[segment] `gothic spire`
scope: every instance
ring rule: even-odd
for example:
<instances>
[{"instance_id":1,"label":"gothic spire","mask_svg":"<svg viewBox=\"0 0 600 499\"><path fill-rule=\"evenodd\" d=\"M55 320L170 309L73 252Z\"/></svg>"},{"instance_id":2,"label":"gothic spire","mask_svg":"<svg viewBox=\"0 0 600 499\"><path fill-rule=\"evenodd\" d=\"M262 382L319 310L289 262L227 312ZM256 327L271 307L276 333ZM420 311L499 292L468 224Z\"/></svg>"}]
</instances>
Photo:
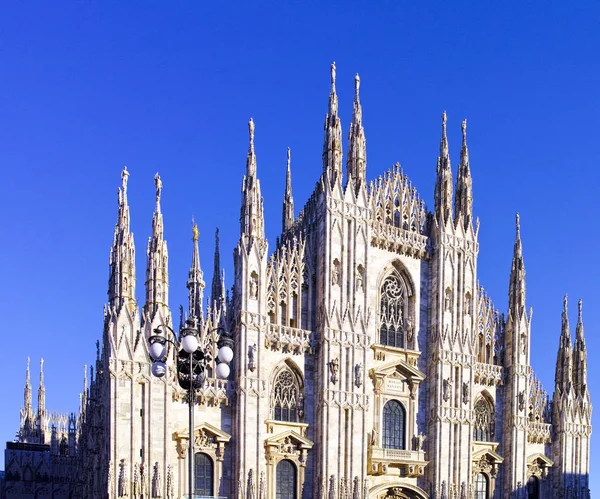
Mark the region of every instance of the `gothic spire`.
<instances>
[{"instance_id":1,"label":"gothic spire","mask_svg":"<svg viewBox=\"0 0 600 499\"><path fill-rule=\"evenodd\" d=\"M26 379L24 391L24 404L25 418L31 422L33 416L32 399L31 381L30 372L30 357L27 358Z\"/></svg>"},{"instance_id":2,"label":"gothic spire","mask_svg":"<svg viewBox=\"0 0 600 499\"><path fill-rule=\"evenodd\" d=\"M203 278L203 273L200 266L199 245L199 234L197 225L193 220L193 246L192 261L189 273L187 284L189 299L189 317L195 317L200 321L203 317L202 307L203 297L203 292L205 285Z\"/></svg>"},{"instance_id":3,"label":"gothic spire","mask_svg":"<svg viewBox=\"0 0 600 499\"><path fill-rule=\"evenodd\" d=\"M40 418L44 417L46 412L45 405L45 389L43 367L44 360L42 357L40 360L40 372L38 392L38 414Z\"/></svg>"},{"instance_id":4,"label":"gothic spire","mask_svg":"<svg viewBox=\"0 0 600 499\"><path fill-rule=\"evenodd\" d=\"M509 316L511 313L514 320L518 320L525 313L525 296L526 290L525 275L525 271L520 234L520 218L518 212L516 215L516 236L514 246L513 257L510 277L509 290Z\"/></svg>"},{"instance_id":5,"label":"gothic spire","mask_svg":"<svg viewBox=\"0 0 600 499\"><path fill-rule=\"evenodd\" d=\"M291 156L290 149L288 146L287 153L287 160L286 183L283 205L282 224L282 232L285 232L292 227L294 220L294 203L292 195L291 176Z\"/></svg>"},{"instance_id":6,"label":"gothic spire","mask_svg":"<svg viewBox=\"0 0 600 499\"><path fill-rule=\"evenodd\" d=\"M456 185L455 204L455 217L457 221L461 215L463 220L465 231L472 222L472 180L470 172L468 147L467 146L466 133L467 119L462 121L462 143L458 173Z\"/></svg>"},{"instance_id":7,"label":"gothic spire","mask_svg":"<svg viewBox=\"0 0 600 499\"><path fill-rule=\"evenodd\" d=\"M331 87L329 99L329 104L324 126L325 132L323 152L323 175L329 179L330 185L334 185L335 182L342 177L342 133L340 120L338 114L338 99L335 86L336 76L336 67L334 62L331 66Z\"/></svg>"},{"instance_id":8,"label":"gothic spire","mask_svg":"<svg viewBox=\"0 0 600 499\"><path fill-rule=\"evenodd\" d=\"M154 177L156 193L156 202L152 225L152 236L148 239L147 254L146 287L146 298L144 308L144 316L146 320L152 321L157 311L161 307L168 307L168 255L167 244L163 236L163 219L160 202L162 191L162 182L157 172Z\"/></svg>"},{"instance_id":9,"label":"gothic spire","mask_svg":"<svg viewBox=\"0 0 600 499\"><path fill-rule=\"evenodd\" d=\"M573 382L576 393L583 396L587 391L587 356L582 317L582 300L579 300L578 305L578 320L576 328L576 336L573 355L573 364L574 368L573 373Z\"/></svg>"},{"instance_id":10,"label":"gothic spire","mask_svg":"<svg viewBox=\"0 0 600 499\"><path fill-rule=\"evenodd\" d=\"M211 287L211 301L210 305L214 306L216 301L218 304L219 302L222 290L222 286L220 278L220 261L219 238L219 230L220 229L216 228L215 237L215 245L214 260L213 273Z\"/></svg>"},{"instance_id":11,"label":"gothic spire","mask_svg":"<svg viewBox=\"0 0 600 499\"><path fill-rule=\"evenodd\" d=\"M360 82L360 77L356 73L355 80L355 92L352 122L350 126L348 141L348 158L347 162L348 182L352 181L357 191L360 186L366 184L366 142L362 120L362 109L359 96Z\"/></svg>"},{"instance_id":12,"label":"gothic spire","mask_svg":"<svg viewBox=\"0 0 600 499\"><path fill-rule=\"evenodd\" d=\"M252 117L249 122L249 148L246 166L246 175L243 181L242 192L243 198L240 217L241 227L241 233L255 237L264 238L264 225L263 202L260 189L260 183L256 175L256 158L254 146L254 134L255 126Z\"/></svg>"},{"instance_id":13,"label":"gothic spire","mask_svg":"<svg viewBox=\"0 0 600 499\"><path fill-rule=\"evenodd\" d=\"M127 186L129 174L125 166L121 174L122 185L118 190L118 218L114 232L113 244L111 249L109 262L110 266L109 288L108 290L109 308L119 312L124 304L131 308L135 308L135 286L136 282L135 267L135 254L134 237L130 230L130 220L129 207L127 199Z\"/></svg>"},{"instance_id":14,"label":"gothic spire","mask_svg":"<svg viewBox=\"0 0 600 499\"><path fill-rule=\"evenodd\" d=\"M555 376L555 384L556 390L562 393L569 393L572 384L573 374L573 367L572 348L567 308L567 295L565 295L563 302L561 333L557 358Z\"/></svg>"},{"instance_id":15,"label":"gothic spire","mask_svg":"<svg viewBox=\"0 0 600 499\"><path fill-rule=\"evenodd\" d=\"M437 161L437 175L434 196L434 206L435 216L440 226L444 226L448 220L452 218L452 174L449 154L448 149L448 142L446 132L446 128L447 116L445 110L442 115L442 136L440 142L440 154Z\"/></svg>"}]
</instances>

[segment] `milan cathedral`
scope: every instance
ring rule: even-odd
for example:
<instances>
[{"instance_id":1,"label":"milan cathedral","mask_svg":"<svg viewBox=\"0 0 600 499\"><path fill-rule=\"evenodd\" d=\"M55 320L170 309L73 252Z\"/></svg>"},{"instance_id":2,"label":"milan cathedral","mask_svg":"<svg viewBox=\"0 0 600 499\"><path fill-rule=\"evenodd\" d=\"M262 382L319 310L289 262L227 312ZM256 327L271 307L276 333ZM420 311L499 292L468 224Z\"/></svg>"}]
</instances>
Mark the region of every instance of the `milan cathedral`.
<instances>
[{"instance_id":1,"label":"milan cathedral","mask_svg":"<svg viewBox=\"0 0 600 499\"><path fill-rule=\"evenodd\" d=\"M399 164L367 182L366 142L357 76L344 168L335 68L332 64L328 110L325 118L322 172L308 201L296 216L292 191L290 150L287 157L281 233L271 251L267 243L253 120L249 121L249 144L243 181L238 245L234 248L234 277L230 293L221 270L217 231L212 283L206 293L196 227L191 235L188 308L178 313L176 327L192 316L200 326L200 342L207 351L206 380L194 397L195 427L190 435L186 394L177 383L174 352L170 352L165 378L152 377L147 338L159 327L175 327L169 298L168 253L161 210L162 182L156 175L156 202L147 249L144 304L138 304L134 237L130 229L129 172L124 168L118 195L118 214L109 260L108 300L94 367L85 379L79 415L51 417L45 410L43 376L40 381L37 413L32 408L29 365L18 440L6 449L6 497L30 497L22 491L36 489L35 497L130 498L187 498L188 443L194 441L194 497L242 499L395 499L589 498L589 464L592 408L587 383L587 363L581 300L576 307L577 321L572 341L567 296L562 307L562 326L555 339L558 346L554 392L550 398L530 366L532 313L526 307L526 273L520 221L516 215L515 240L504 312L496 307L477 278L479 220L473 214L472 181L465 120L457 174L454 181L446 133L447 117L443 113L432 210L428 209ZM216 346L223 329L233 338L235 358L228 381L215 376ZM51 478L65 475L60 487Z\"/></svg>"}]
</instances>

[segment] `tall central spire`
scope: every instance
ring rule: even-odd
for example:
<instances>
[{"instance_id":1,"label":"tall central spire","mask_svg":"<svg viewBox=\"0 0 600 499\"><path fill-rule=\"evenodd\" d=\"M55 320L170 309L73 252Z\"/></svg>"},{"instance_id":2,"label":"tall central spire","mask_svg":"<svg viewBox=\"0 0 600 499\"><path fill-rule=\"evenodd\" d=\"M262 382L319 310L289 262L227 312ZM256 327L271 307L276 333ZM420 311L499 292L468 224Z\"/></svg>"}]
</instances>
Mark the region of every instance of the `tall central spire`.
<instances>
[{"instance_id":1,"label":"tall central spire","mask_svg":"<svg viewBox=\"0 0 600 499\"><path fill-rule=\"evenodd\" d=\"M257 171L255 150L254 145L254 135L255 125L251 118L249 124L249 148L246 166L246 175L243 180L242 193L243 197L240 217L241 227L241 233L255 237L264 238L264 225L263 202L260 189L260 184L256 176Z\"/></svg>"},{"instance_id":2,"label":"tall central spire","mask_svg":"<svg viewBox=\"0 0 600 499\"><path fill-rule=\"evenodd\" d=\"M340 120L338 114L338 99L335 86L336 78L336 67L334 62L331 66L331 86L328 110L325 121L325 134L323 152L323 173L329 180L331 185L341 179L342 175L342 133Z\"/></svg>"},{"instance_id":3,"label":"tall central spire","mask_svg":"<svg viewBox=\"0 0 600 499\"><path fill-rule=\"evenodd\" d=\"M110 268L109 287L108 291L109 307L118 313L124 304L134 309L136 305L135 298L136 275L135 270L135 254L134 237L130 230L130 220L129 207L127 199L127 186L129 174L125 166L121 175L122 185L118 190L118 218L114 232L113 244L111 249L109 262Z\"/></svg>"},{"instance_id":4,"label":"tall central spire","mask_svg":"<svg viewBox=\"0 0 600 499\"><path fill-rule=\"evenodd\" d=\"M440 154L437 161L437 175L434 196L434 204L435 218L437 219L439 226L444 226L448 221L452 219L452 174L449 154L448 149L448 143L446 129L447 116L445 110L442 115L442 136L440 142Z\"/></svg>"},{"instance_id":5,"label":"tall central spire","mask_svg":"<svg viewBox=\"0 0 600 499\"><path fill-rule=\"evenodd\" d=\"M356 73L355 80L355 92L352 124L351 122L349 133L347 169L349 179L348 182L353 182L356 190L362 185L366 185L366 142L362 120L362 108L360 102L359 92L360 86L360 77Z\"/></svg>"},{"instance_id":6,"label":"tall central spire","mask_svg":"<svg viewBox=\"0 0 600 499\"><path fill-rule=\"evenodd\" d=\"M203 316L202 308L203 294L205 286L203 275L200 264L199 245L199 234L197 224L193 221L193 245L192 262L189 273L187 284L189 300L189 316L202 320Z\"/></svg>"},{"instance_id":7,"label":"tall central spire","mask_svg":"<svg viewBox=\"0 0 600 499\"><path fill-rule=\"evenodd\" d=\"M466 135L467 120L462 121L462 143L459 168L456 185L455 210L455 217L458 221L461 216L465 230L471 225L472 217L472 180L470 172L469 157Z\"/></svg>"},{"instance_id":8,"label":"tall central spire","mask_svg":"<svg viewBox=\"0 0 600 499\"><path fill-rule=\"evenodd\" d=\"M146 287L146 296L144 308L144 316L145 320L152 321L157 311L160 307L168 308L168 255L167 244L163 236L164 231L163 224L163 217L161 211L162 180L157 172L154 177L156 193L156 202L152 225L152 236L148 239L147 254Z\"/></svg>"},{"instance_id":9,"label":"tall central spire","mask_svg":"<svg viewBox=\"0 0 600 499\"><path fill-rule=\"evenodd\" d=\"M282 232L284 232L291 228L294 222L294 203L292 195L291 176L291 154L289 146L287 152L287 160L286 183L283 205L282 224Z\"/></svg>"}]
</instances>

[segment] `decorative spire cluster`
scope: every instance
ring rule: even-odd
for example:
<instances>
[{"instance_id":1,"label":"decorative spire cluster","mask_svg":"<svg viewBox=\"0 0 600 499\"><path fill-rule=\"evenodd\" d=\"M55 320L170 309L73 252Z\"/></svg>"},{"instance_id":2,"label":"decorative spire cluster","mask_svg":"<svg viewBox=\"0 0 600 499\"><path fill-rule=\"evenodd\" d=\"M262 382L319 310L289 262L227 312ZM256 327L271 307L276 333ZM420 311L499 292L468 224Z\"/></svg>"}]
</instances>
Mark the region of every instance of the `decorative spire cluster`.
<instances>
[{"instance_id":1,"label":"decorative spire cluster","mask_svg":"<svg viewBox=\"0 0 600 499\"><path fill-rule=\"evenodd\" d=\"M348 158L347 163L348 181L353 183L357 192L361 185L366 185L366 142L364 130L362 123L362 108L360 102L359 92L360 86L360 77L356 73L355 80L355 93L353 111L353 116L349 131L348 144Z\"/></svg>"},{"instance_id":2,"label":"decorative spire cluster","mask_svg":"<svg viewBox=\"0 0 600 499\"><path fill-rule=\"evenodd\" d=\"M576 328L576 336L574 346L572 342L567 312L567 296L565 296L563 306L561 332L557 357L555 375L555 385L556 393L562 395L571 395L586 397L588 393L587 388L587 356L584 333L582 314L582 300L578 301L578 320Z\"/></svg>"},{"instance_id":3,"label":"decorative spire cluster","mask_svg":"<svg viewBox=\"0 0 600 499\"><path fill-rule=\"evenodd\" d=\"M292 227L295 218L294 215L294 203L292 194L291 177L291 154L289 146L287 152L287 160L286 183L283 205L282 224L282 232L285 232Z\"/></svg>"},{"instance_id":4,"label":"decorative spire cluster","mask_svg":"<svg viewBox=\"0 0 600 499\"><path fill-rule=\"evenodd\" d=\"M30 357L27 358L26 378L24 390L24 407L22 413L23 420L28 424L32 424L33 419L32 396L31 384L30 369Z\"/></svg>"},{"instance_id":5,"label":"decorative spire cluster","mask_svg":"<svg viewBox=\"0 0 600 499\"><path fill-rule=\"evenodd\" d=\"M127 185L129 174L125 166L121 174L122 186L118 190L118 218L115 228L113 242L109 257L110 271L108 294L109 308L118 314L124 304L128 306L133 310L136 306L135 295L136 274L135 269L135 252L134 237L130 230L130 216L127 198Z\"/></svg>"},{"instance_id":6,"label":"decorative spire cluster","mask_svg":"<svg viewBox=\"0 0 600 499\"><path fill-rule=\"evenodd\" d=\"M144 308L144 318L151 322L160 307L168 307L168 255L167 244L163 237L164 229L160 203L162 191L162 182L157 172L154 177L156 192L156 202L152 225L152 236L148 239L147 254L146 287L146 298Z\"/></svg>"},{"instance_id":7,"label":"decorative spire cluster","mask_svg":"<svg viewBox=\"0 0 600 499\"><path fill-rule=\"evenodd\" d=\"M243 199L240 218L241 226L241 233L246 235L260 238L264 238L264 224L263 201L260 189L260 184L256 176L256 158L254 144L254 132L255 128L253 120L249 120L249 148L246 167L246 175L243 181L242 191Z\"/></svg>"},{"instance_id":8,"label":"decorative spire cluster","mask_svg":"<svg viewBox=\"0 0 600 499\"><path fill-rule=\"evenodd\" d=\"M200 266L199 243L199 234L197 225L192 219L193 229L193 246L192 261L189 273L187 284L189 300L189 316L202 320L203 316L202 308L203 296L205 285L203 278L203 273Z\"/></svg>"},{"instance_id":9,"label":"decorative spire cluster","mask_svg":"<svg viewBox=\"0 0 600 499\"><path fill-rule=\"evenodd\" d=\"M435 216L440 226L444 226L448 221L452 219L452 197L453 191L451 166L448 148L448 143L446 129L447 116L445 110L442 115L442 136L440 142L440 154L437 161L437 175L434 196L434 206Z\"/></svg>"},{"instance_id":10,"label":"decorative spire cluster","mask_svg":"<svg viewBox=\"0 0 600 499\"><path fill-rule=\"evenodd\" d=\"M336 81L336 67L334 62L331 66L331 87L329 101L328 112L326 116L324 128L325 132L323 152L323 174L328 180L332 187L342 176L342 132L340 120L338 113L338 100L335 83Z\"/></svg>"},{"instance_id":11,"label":"decorative spire cluster","mask_svg":"<svg viewBox=\"0 0 600 499\"><path fill-rule=\"evenodd\" d=\"M456 224L461 218L465 231L471 225L472 217L472 182L469 163L469 156L466 135L467 119L462 121L462 142L459 167L456 185L455 204L455 210Z\"/></svg>"}]
</instances>

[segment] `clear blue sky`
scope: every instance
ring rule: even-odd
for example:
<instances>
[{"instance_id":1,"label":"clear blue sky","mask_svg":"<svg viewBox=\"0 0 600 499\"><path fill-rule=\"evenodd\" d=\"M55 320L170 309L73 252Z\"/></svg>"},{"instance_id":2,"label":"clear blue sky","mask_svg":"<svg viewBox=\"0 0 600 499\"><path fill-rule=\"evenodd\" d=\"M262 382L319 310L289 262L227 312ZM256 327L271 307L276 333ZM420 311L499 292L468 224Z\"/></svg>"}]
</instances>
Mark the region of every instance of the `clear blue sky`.
<instances>
[{"instance_id":1,"label":"clear blue sky","mask_svg":"<svg viewBox=\"0 0 600 499\"><path fill-rule=\"evenodd\" d=\"M138 296L143 299L146 240L150 233L154 196L153 174L158 170L164 182L163 211L170 256L171 307L187 302L185 284L191 256L190 219L195 216L201 232L201 257L206 280L211 280L214 227L221 227L222 259L231 286L232 250L238 238L240 191L247 148L247 120L255 118L258 171L265 199L267 235L272 249L281 224L287 146L291 147L293 188L297 210L304 204L320 174L324 116L328 100L330 62L337 61L341 116L345 137L351 117L354 72L360 73L370 179L399 161L431 208L442 111L447 110L451 156L455 172L460 150L460 121L466 117L474 188L474 211L481 219L479 278L499 309L505 312L514 233L514 213L520 211L528 287L527 304L533 307L532 365L551 394L564 293L569 293L573 336L578 298L582 297L590 361L589 378L593 401L600 404L599 368L594 361L600 353L599 204L600 70L598 64L600 7L597 3L539 2L397 2L214 2L214 9L205 2L7 2L0 5L0 150L2 235L0 249L0 305L3 333L1 441L12 440L18 427L27 355L32 358L35 400L39 358L46 358L47 408L59 411L77 410L84 364L94 361L96 339L102 335L102 306L106 299L109 249L117 213L116 192L123 164L130 168L129 197L137 246ZM600 469L600 439L593 438L592 469Z\"/></svg>"}]
</instances>

